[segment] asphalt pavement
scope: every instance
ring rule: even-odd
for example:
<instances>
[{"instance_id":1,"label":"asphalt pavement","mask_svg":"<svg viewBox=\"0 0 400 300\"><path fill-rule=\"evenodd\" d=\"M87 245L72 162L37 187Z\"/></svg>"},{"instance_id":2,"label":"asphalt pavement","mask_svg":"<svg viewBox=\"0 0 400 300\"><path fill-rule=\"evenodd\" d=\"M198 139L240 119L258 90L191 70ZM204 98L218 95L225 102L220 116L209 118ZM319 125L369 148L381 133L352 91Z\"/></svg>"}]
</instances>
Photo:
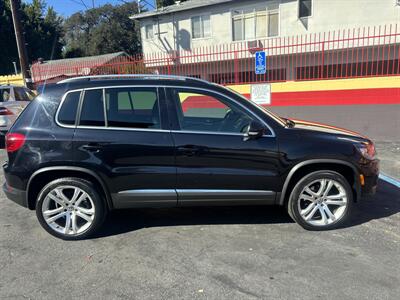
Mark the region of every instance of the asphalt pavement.
<instances>
[{"instance_id":1,"label":"asphalt pavement","mask_svg":"<svg viewBox=\"0 0 400 300\"><path fill-rule=\"evenodd\" d=\"M367 199L357 205L350 225L342 229L323 232L308 232L291 221L284 209L277 207L214 207L167 209L144 209L117 211L110 214L98 236L90 240L67 242L52 237L39 226L34 212L23 208L6 199L2 192L0 199L0 299L240 299L398 299L400 292L400 189L380 180L377 195L372 199ZM2 150L1 159L5 158Z\"/></svg>"},{"instance_id":2,"label":"asphalt pavement","mask_svg":"<svg viewBox=\"0 0 400 300\"><path fill-rule=\"evenodd\" d=\"M375 145L377 150L378 156L380 160L380 168L383 173L400 180L400 140L399 138L396 142L382 141L377 141ZM399 129L400 132L400 126Z\"/></svg>"}]
</instances>

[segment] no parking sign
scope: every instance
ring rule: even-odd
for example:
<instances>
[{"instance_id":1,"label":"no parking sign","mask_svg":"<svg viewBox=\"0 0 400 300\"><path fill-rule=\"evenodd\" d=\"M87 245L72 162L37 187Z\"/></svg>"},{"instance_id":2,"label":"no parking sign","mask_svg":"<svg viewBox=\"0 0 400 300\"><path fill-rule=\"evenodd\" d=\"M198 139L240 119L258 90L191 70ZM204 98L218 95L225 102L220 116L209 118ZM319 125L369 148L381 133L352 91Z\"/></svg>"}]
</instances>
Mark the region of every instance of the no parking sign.
<instances>
[{"instance_id":1,"label":"no parking sign","mask_svg":"<svg viewBox=\"0 0 400 300\"><path fill-rule=\"evenodd\" d=\"M271 88L270 84L266 83L262 83L264 84L252 84L251 87L251 101L261 105L267 105L271 104Z\"/></svg>"}]
</instances>

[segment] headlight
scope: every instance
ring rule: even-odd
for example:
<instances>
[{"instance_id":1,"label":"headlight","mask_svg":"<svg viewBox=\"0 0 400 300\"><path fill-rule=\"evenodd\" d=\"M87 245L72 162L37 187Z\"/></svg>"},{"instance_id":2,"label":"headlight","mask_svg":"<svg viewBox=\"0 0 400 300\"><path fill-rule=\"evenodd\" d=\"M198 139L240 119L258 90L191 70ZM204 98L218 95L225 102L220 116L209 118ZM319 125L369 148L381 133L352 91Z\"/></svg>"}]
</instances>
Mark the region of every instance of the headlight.
<instances>
[{"instance_id":1,"label":"headlight","mask_svg":"<svg viewBox=\"0 0 400 300\"><path fill-rule=\"evenodd\" d=\"M375 158L376 154L376 152L374 144L371 142L367 143L364 143L355 145L364 158L371 160Z\"/></svg>"}]
</instances>

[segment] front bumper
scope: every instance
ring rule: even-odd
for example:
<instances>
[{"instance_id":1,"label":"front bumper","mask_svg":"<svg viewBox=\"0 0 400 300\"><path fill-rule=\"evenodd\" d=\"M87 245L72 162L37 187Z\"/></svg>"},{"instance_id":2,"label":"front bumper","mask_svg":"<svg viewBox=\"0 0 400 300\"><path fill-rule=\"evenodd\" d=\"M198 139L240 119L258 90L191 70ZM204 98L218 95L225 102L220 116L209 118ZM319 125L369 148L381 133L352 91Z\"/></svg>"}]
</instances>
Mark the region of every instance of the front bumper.
<instances>
[{"instance_id":1,"label":"front bumper","mask_svg":"<svg viewBox=\"0 0 400 300\"><path fill-rule=\"evenodd\" d=\"M378 182L379 172L379 167L380 163L378 159L375 159L370 161L366 164L362 165L361 169L361 173L364 177L364 185L361 185L361 196L371 196L375 194L376 192Z\"/></svg>"},{"instance_id":2,"label":"front bumper","mask_svg":"<svg viewBox=\"0 0 400 300\"><path fill-rule=\"evenodd\" d=\"M3 190L7 197L7 198L24 207L28 207L26 195L26 191L16 189L4 183L3 186Z\"/></svg>"},{"instance_id":3,"label":"front bumper","mask_svg":"<svg viewBox=\"0 0 400 300\"><path fill-rule=\"evenodd\" d=\"M362 194L362 196L371 196L375 194L376 193L378 178L379 175L373 175L375 176L366 177L365 179L365 183L361 190Z\"/></svg>"}]
</instances>

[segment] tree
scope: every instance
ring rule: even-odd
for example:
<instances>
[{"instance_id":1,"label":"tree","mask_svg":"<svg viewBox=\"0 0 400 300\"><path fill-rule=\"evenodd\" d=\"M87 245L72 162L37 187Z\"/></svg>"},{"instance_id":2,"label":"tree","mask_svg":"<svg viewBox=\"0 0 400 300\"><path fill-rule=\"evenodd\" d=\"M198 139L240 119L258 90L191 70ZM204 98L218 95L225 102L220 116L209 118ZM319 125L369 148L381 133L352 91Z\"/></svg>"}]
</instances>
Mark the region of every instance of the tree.
<instances>
[{"instance_id":1,"label":"tree","mask_svg":"<svg viewBox=\"0 0 400 300\"><path fill-rule=\"evenodd\" d=\"M11 25L13 24L9 2L5 0L0 0L0 55L0 74L8 74L13 72L13 68L12 61L18 62L18 55L13 27Z\"/></svg>"},{"instance_id":2,"label":"tree","mask_svg":"<svg viewBox=\"0 0 400 300\"><path fill-rule=\"evenodd\" d=\"M61 39L63 34L62 27L62 19L51 6L46 9L46 3L42 0L33 0L31 5L24 5L23 7L24 13L22 18L22 22L24 27L26 43L27 43L28 54L31 58L31 60L37 60L38 58L42 58L46 60L60 58L61 56L63 44Z\"/></svg>"},{"instance_id":3,"label":"tree","mask_svg":"<svg viewBox=\"0 0 400 300\"><path fill-rule=\"evenodd\" d=\"M169 6L175 4L176 0L157 0L156 3L157 8L163 8L161 7ZM187 0L182 0L179 2L183 2Z\"/></svg>"},{"instance_id":4,"label":"tree","mask_svg":"<svg viewBox=\"0 0 400 300\"><path fill-rule=\"evenodd\" d=\"M133 2L128 2L123 4L114 6L109 4L100 7L87 10L84 12L79 12L72 15L65 21L64 26L65 38L64 36L65 48L64 56L69 57L90 56L122 51L132 55L140 52L140 42L138 29L134 21L129 19L130 16L138 13L137 3Z\"/></svg>"},{"instance_id":5,"label":"tree","mask_svg":"<svg viewBox=\"0 0 400 300\"><path fill-rule=\"evenodd\" d=\"M42 0L34 0L29 4L22 2L20 14L23 31L27 48L29 62L31 63L41 57L46 60L61 57L62 43L61 45L62 28L61 24L62 20L57 14L51 6L46 9L46 3ZM19 62L18 55L9 2L8 0L0 0L0 74L9 74L14 72L12 61Z\"/></svg>"},{"instance_id":6,"label":"tree","mask_svg":"<svg viewBox=\"0 0 400 300\"><path fill-rule=\"evenodd\" d=\"M167 6L173 5L175 2L175 0L157 0L156 3L157 8L161 8Z\"/></svg>"}]
</instances>

